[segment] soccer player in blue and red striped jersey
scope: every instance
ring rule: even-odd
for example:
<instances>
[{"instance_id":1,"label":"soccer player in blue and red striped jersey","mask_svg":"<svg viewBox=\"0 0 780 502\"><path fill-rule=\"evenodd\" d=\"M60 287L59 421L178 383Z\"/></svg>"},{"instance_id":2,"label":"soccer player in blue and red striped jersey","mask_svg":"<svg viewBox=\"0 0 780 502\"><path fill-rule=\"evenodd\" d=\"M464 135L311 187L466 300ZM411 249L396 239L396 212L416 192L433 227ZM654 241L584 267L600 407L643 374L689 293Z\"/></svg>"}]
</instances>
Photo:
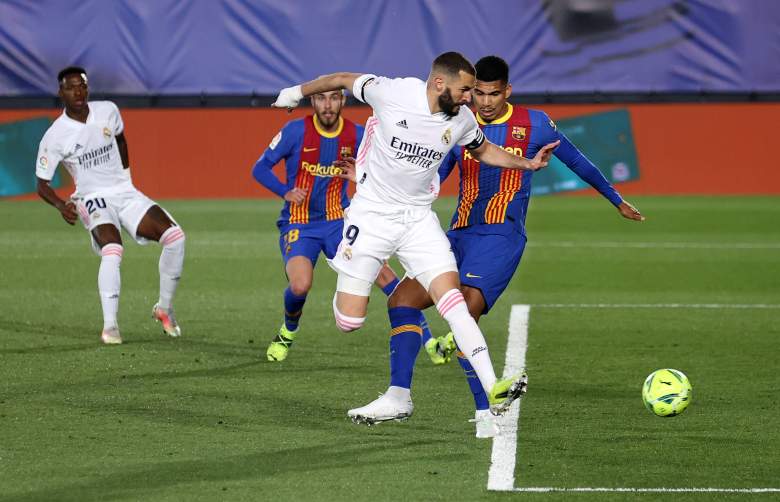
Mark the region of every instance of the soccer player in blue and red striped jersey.
<instances>
[{"instance_id":1,"label":"soccer player in blue and red striped jersey","mask_svg":"<svg viewBox=\"0 0 780 502\"><path fill-rule=\"evenodd\" d=\"M460 166L460 182L458 203L447 234L457 261L462 291L471 315L475 320L488 313L508 284L519 265L526 242L525 221L533 172L497 168L481 164L466 149L455 147L439 168L441 182L450 174L456 163ZM624 218L637 221L645 219L631 204L625 201L601 173L556 127L554 123L544 112L513 105L507 102L512 90L508 80L509 67L504 60L495 56L487 56L476 63L476 84L473 94L473 104L477 112L477 119L487 139L516 155L532 158L543 145L560 140L560 146L554 151L554 155L613 204ZM418 311L433 305L427 293L415 280L405 278L388 301L390 322L406 326ZM498 431L489 411L488 399L468 360L459 353L458 359L467 377L476 405L477 437L492 437ZM398 343L394 346L408 349L391 351L392 382L404 382L410 385L413 367L420 345ZM450 353L456 349L452 335L424 342L429 352L432 345L438 345L440 352ZM411 329L407 332L393 332L393 336L414 339Z\"/></svg>"},{"instance_id":2,"label":"soccer player in blue and red striped jersey","mask_svg":"<svg viewBox=\"0 0 780 502\"><path fill-rule=\"evenodd\" d=\"M364 128L340 116L346 98L340 90L312 95L311 101L315 114L287 123L275 137L253 168L253 176L261 184L285 200L277 223L280 233L279 245L289 283L284 292L284 322L265 353L269 361L281 361L285 359L296 335L306 297L312 285L314 267L321 252L329 259L333 258L342 237L344 210L349 204L346 188L347 181L337 176L341 170L333 164L338 159L355 156L363 135ZM376 282L388 296L399 282L391 268L384 266ZM287 183L283 183L272 173L272 168L284 158ZM420 321L427 334L427 323L423 316Z\"/></svg>"}]
</instances>

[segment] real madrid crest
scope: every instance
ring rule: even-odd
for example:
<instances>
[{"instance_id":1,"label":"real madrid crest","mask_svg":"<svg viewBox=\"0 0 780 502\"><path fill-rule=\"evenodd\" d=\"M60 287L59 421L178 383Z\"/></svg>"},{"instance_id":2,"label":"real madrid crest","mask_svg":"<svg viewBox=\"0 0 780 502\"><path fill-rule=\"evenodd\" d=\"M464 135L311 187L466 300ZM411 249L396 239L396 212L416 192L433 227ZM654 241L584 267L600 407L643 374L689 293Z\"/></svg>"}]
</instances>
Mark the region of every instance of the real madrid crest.
<instances>
[{"instance_id":1,"label":"real madrid crest","mask_svg":"<svg viewBox=\"0 0 780 502\"><path fill-rule=\"evenodd\" d=\"M343 255L344 259L348 261L351 260L352 256L352 252L350 247L346 247L343 252Z\"/></svg>"},{"instance_id":2,"label":"real madrid crest","mask_svg":"<svg viewBox=\"0 0 780 502\"><path fill-rule=\"evenodd\" d=\"M513 126L511 134L514 139L518 141L522 141L525 140L526 136L526 128L524 127L517 126Z\"/></svg>"},{"instance_id":3,"label":"real madrid crest","mask_svg":"<svg viewBox=\"0 0 780 502\"><path fill-rule=\"evenodd\" d=\"M106 127L104 127L102 132L103 132L104 137L109 138L111 137L111 131Z\"/></svg>"},{"instance_id":4,"label":"real madrid crest","mask_svg":"<svg viewBox=\"0 0 780 502\"><path fill-rule=\"evenodd\" d=\"M447 128L447 129L442 136L442 141L445 145L449 145L451 142L451 137L452 133L451 128Z\"/></svg>"}]
</instances>

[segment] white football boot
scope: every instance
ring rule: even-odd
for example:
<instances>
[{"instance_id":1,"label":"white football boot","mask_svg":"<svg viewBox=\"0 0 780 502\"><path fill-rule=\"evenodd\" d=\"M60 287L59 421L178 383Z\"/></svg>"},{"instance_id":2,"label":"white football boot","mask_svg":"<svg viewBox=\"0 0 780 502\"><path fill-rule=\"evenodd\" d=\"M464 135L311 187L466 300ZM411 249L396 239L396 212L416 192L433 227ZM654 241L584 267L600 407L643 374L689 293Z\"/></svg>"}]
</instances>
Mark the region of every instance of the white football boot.
<instances>
[{"instance_id":1,"label":"white football boot","mask_svg":"<svg viewBox=\"0 0 780 502\"><path fill-rule=\"evenodd\" d=\"M476 410L474 419L469 421L475 423L476 427L476 438L491 438L496 436L501 432L497 421L497 417L491 413L490 409L485 409L483 410Z\"/></svg>"},{"instance_id":2,"label":"white football boot","mask_svg":"<svg viewBox=\"0 0 780 502\"><path fill-rule=\"evenodd\" d=\"M364 423L370 426L382 422L394 420L400 421L408 419L413 413L413 404L410 397L405 399L400 399L392 396L387 392L367 405L362 407L348 410L348 416L354 423L359 424Z\"/></svg>"},{"instance_id":3,"label":"white football boot","mask_svg":"<svg viewBox=\"0 0 780 502\"><path fill-rule=\"evenodd\" d=\"M122 344L122 339L118 327L114 326L109 328L104 329L101 334L101 339L104 344L112 345L113 344Z\"/></svg>"}]
</instances>

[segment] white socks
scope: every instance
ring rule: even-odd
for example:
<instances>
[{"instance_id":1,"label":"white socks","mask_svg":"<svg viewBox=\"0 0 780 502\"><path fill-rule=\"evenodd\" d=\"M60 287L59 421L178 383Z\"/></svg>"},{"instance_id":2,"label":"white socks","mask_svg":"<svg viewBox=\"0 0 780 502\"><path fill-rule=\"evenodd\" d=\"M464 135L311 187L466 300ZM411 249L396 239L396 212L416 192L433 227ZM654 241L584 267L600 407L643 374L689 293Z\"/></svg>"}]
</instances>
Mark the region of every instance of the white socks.
<instances>
[{"instance_id":1,"label":"white socks","mask_svg":"<svg viewBox=\"0 0 780 502\"><path fill-rule=\"evenodd\" d=\"M163 247L159 262L160 288L159 299L158 306L166 311L170 309L182 271L185 251L185 235L182 229L177 226L171 226L161 236L159 242Z\"/></svg>"},{"instance_id":2,"label":"white socks","mask_svg":"<svg viewBox=\"0 0 780 502\"><path fill-rule=\"evenodd\" d=\"M490 359L486 342L476 322L470 315L462 293L456 289L450 289L440 299L435 306L444 319L448 322L460 351L464 354L473 367L486 393L489 393L496 380L495 373Z\"/></svg>"},{"instance_id":3,"label":"white socks","mask_svg":"<svg viewBox=\"0 0 780 502\"><path fill-rule=\"evenodd\" d=\"M123 251L123 247L121 244L111 243L102 247L101 252L101 261L98 274L98 285L104 321L104 330L113 327L117 327L117 316L121 283L120 274L120 267Z\"/></svg>"}]
</instances>

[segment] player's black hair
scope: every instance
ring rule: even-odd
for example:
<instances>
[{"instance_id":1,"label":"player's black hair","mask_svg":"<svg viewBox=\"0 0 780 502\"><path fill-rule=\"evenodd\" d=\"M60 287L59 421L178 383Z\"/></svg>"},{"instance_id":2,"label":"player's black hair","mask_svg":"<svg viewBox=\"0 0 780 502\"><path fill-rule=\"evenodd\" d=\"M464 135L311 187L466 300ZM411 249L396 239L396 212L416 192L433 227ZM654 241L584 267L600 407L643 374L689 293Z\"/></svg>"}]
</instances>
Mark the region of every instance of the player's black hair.
<instances>
[{"instance_id":1,"label":"player's black hair","mask_svg":"<svg viewBox=\"0 0 780 502\"><path fill-rule=\"evenodd\" d=\"M450 76L457 76L460 71L462 71L471 75L475 75L476 71L474 67L467 58L457 52L446 52L436 57L433 63L432 67L434 70L442 72Z\"/></svg>"},{"instance_id":2,"label":"player's black hair","mask_svg":"<svg viewBox=\"0 0 780 502\"><path fill-rule=\"evenodd\" d=\"M77 74L82 74L86 75L87 73L85 69L81 67L75 66L68 66L60 71L57 76L58 84L62 85L64 78L70 75Z\"/></svg>"},{"instance_id":3,"label":"player's black hair","mask_svg":"<svg viewBox=\"0 0 780 502\"><path fill-rule=\"evenodd\" d=\"M509 67L505 60L495 55L492 55L481 58L475 65L477 79L483 82L491 82L500 81L504 84L508 83L509 71Z\"/></svg>"}]
</instances>

